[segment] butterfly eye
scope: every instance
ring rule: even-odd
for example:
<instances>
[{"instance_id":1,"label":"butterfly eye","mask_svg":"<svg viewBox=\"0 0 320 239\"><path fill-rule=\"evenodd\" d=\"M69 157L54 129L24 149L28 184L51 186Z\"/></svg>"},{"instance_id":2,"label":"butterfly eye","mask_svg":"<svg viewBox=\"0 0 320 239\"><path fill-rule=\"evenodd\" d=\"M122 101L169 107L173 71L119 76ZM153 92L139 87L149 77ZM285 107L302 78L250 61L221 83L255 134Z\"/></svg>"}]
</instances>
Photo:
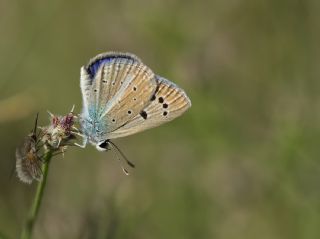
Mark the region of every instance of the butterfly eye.
<instances>
[{"instance_id":1,"label":"butterfly eye","mask_svg":"<svg viewBox=\"0 0 320 239\"><path fill-rule=\"evenodd\" d=\"M111 149L109 148L110 144L109 146L109 141L107 140L106 140L99 142L96 146L97 150L101 151L105 151Z\"/></svg>"}]
</instances>

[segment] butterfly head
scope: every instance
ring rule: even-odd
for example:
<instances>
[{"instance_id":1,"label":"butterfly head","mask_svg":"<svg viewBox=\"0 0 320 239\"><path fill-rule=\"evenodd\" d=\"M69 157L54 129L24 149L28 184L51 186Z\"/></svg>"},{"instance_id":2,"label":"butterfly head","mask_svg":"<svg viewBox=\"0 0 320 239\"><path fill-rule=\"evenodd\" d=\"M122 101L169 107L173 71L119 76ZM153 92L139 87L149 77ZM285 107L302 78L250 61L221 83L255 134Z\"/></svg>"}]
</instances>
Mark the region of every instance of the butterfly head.
<instances>
[{"instance_id":1,"label":"butterfly head","mask_svg":"<svg viewBox=\"0 0 320 239\"><path fill-rule=\"evenodd\" d=\"M110 144L109 140L105 140L98 142L96 145L96 149L99 151L106 151L110 149Z\"/></svg>"}]
</instances>

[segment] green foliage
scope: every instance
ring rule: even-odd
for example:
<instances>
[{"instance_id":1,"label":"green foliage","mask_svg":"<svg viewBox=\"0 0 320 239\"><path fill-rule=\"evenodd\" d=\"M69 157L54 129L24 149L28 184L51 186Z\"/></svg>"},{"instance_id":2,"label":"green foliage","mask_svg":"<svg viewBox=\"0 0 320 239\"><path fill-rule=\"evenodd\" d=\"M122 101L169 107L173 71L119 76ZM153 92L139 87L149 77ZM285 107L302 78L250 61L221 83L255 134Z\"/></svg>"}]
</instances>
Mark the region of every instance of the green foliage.
<instances>
[{"instance_id":1,"label":"green foliage","mask_svg":"<svg viewBox=\"0 0 320 239\"><path fill-rule=\"evenodd\" d=\"M47 109L53 112L66 112L76 103L76 112L81 111L81 98L79 86L79 68L98 53L111 50L128 51L136 54L157 73L179 84L190 96L193 106L185 115L171 123L134 136L116 140L119 146L138 167L127 177L123 175L113 153L99 153L92 146L86 149L70 148L64 158L58 156L52 160L44 199L34 233L34 238L209 238L278 239L319 238L320 204L320 168L319 159L320 117L319 45L320 4L317 0L304 1L286 0L256 1L252 0L238 1L109 1L5 1L1 3L0 42L0 149L0 229L11 238L18 238L34 193L34 187L23 185L14 177L8 179L14 164L14 148L32 127L36 112L40 111L40 125L47 125Z\"/></svg>"}]
</instances>

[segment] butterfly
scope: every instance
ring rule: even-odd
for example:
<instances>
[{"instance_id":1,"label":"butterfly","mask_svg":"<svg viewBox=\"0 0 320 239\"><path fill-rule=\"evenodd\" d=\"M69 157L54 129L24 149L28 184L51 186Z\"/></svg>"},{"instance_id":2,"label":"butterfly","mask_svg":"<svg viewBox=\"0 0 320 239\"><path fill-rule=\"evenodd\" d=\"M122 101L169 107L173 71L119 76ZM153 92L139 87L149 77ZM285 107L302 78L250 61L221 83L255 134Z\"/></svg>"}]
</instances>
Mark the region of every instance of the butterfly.
<instances>
[{"instance_id":1,"label":"butterfly","mask_svg":"<svg viewBox=\"0 0 320 239\"><path fill-rule=\"evenodd\" d=\"M80 86L83 100L83 107L79 118L83 139L82 144L76 144L84 148L88 142L94 145L100 151L106 151L109 147L112 139L131 135L160 125L176 118L185 112L191 105L191 101L183 90L175 84L164 78L156 74L137 57L133 54L128 53L109 52L100 54L90 60L89 63L81 68Z\"/></svg>"}]
</instances>

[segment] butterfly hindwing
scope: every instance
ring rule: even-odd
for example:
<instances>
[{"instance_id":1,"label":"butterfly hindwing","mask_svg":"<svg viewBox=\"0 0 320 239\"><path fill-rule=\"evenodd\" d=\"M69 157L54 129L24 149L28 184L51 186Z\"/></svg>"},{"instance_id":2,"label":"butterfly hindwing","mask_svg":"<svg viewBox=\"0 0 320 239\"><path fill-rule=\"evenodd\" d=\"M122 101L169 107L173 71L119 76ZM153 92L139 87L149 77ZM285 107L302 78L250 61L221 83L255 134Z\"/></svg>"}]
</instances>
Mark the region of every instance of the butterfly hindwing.
<instances>
[{"instance_id":1,"label":"butterfly hindwing","mask_svg":"<svg viewBox=\"0 0 320 239\"><path fill-rule=\"evenodd\" d=\"M112 132L121 127L131 120L140 113L142 109L146 107L155 91L157 86L156 80L154 75L151 70L141 63L133 66L125 78L123 78L123 84L112 99L108 103L104 111L100 116L100 120L107 122L107 128L106 133Z\"/></svg>"},{"instance_id":2,"label":"butterfly hindwing","mask_svg":"<svg viewBox=\"0 0 320 239\"><path fill-rule=\"evenodd\" d=\"M172 120L177 117L184 113L191 105L191 101L183 90L179 87L165 78L156 75L157 84L157 88L155 93L150 99L149 104L137 115L129 122L113 132L109 133L108 136L109 139L127 136L147 129L155 127Z\"/></svg>"}]
</instances>

